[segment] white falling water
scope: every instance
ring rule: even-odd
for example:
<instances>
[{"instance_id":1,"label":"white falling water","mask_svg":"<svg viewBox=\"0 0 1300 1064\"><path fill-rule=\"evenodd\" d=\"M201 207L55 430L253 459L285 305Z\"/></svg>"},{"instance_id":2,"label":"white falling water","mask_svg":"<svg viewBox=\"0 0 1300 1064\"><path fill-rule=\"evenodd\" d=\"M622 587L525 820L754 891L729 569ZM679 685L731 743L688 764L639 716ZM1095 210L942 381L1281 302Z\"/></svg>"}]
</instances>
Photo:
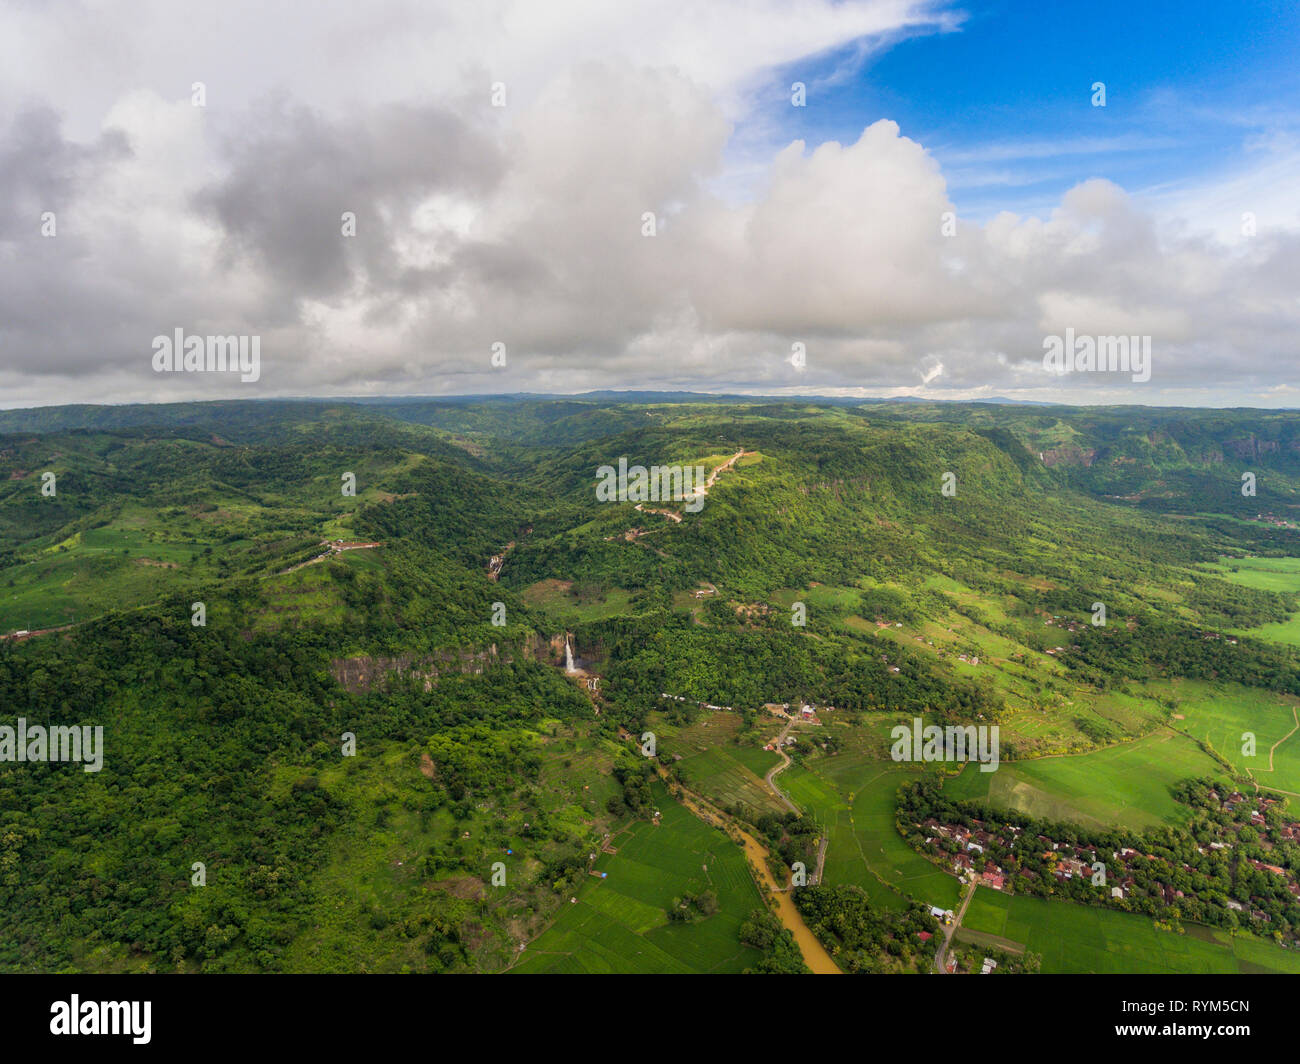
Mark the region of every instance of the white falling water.
<instances>
[{"instance_id":1,"label":"white falling water","mask_svg":"<svg viewBox=\"0 0 1300 1064\"><path fill-rule=\"evenodd\" d=\"M577 671L574 661L572 650L570 644L569 639L566 634L565 647L565 667L567 673L573 673Z\"/></svg>"}]
</instances>

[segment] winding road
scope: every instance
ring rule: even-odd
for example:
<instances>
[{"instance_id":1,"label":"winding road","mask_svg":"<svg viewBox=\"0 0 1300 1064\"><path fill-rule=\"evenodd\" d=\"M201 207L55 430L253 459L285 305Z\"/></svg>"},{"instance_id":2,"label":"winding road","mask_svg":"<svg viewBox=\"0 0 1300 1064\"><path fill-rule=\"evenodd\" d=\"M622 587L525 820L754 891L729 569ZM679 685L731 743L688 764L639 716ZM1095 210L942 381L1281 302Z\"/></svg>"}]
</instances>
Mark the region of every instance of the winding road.
<instances>
[{"instance_id":1,"label":"winding road","mask_svg":"<svg viewBox=\"0 0 1300 1064\"><path fill-rule=\"evenodd\" d=\"M765 783L777 799L783 803L790 812L801 815L801 811L775 783L775 777L791 765L792 761L784 751L783 744L789 733L798 721L792 718L775 740L775 750L782 759L782 763L772 767L765 776ZM823 834L819 841L815 869L809 880L809 885L821 884L829 839L828 835Z\"/></svg>"},{"instance_id":2,"label":"winding road","mask_svg":"<svg viewBox=\"0 0 1300 1064\"><path fill-rule=\"evenodd\" d=\"M791 765L791 759L784 752L783 744L796 721L790 720L774 742L776 751L782 759L781 763L772 767L765 776L765 783L777 799L783 803L789 811L797 815L801 812L794 804L775 784L775 777Z\"/></svg>"}]
</instances>

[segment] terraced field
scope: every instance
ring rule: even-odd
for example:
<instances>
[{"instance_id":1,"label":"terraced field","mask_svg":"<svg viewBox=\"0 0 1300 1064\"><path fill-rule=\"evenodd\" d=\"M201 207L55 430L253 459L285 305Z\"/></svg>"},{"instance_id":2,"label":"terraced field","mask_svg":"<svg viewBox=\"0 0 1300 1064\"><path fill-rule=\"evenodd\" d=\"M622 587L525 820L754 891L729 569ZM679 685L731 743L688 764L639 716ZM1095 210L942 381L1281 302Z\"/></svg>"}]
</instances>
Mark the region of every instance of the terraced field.
<instances>
[{"instance_id":1,"label":"terraced field","mask_svg":"<svg viewBox=\"0 0 1300 1064\"><path fill-rule=\"evenodd\" d=\"M675 766L689 787L727 808L740 804L746 805L758 815L785 812L784 808L764 782L766 772L781 761L777 754L762 749L762 741L780 728L775 718L763 722L763 731L746 745L736 745L733 741L739 732L741 721L736 713L701 711L692 724L673 725L660 712L649 715L649 726L656 736L659 750L670 757L681 755Z\"/></svg>"}]
</instances>

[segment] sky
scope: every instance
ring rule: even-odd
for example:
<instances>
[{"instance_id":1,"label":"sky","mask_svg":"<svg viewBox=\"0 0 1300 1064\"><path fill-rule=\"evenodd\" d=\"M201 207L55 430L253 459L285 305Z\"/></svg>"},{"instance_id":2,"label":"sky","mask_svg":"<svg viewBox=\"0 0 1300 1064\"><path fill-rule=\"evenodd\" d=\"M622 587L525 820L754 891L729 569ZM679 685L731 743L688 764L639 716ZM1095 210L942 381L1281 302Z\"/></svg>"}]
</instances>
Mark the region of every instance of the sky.
<instances>
[{"instance_id":1,"label":"sky","mask_svg":"<svg viewBox=\"0 0 1300 1064\"><path fill-rule=\"evenodd\" d=\"M437 3L88 3L0 0L0 407L289 396L502 394L644 389L1201 406L1300 407L1300 6L1259 0L1079 4L889 0L660 0ZM184 337L238 337L260 357L254 374L160 363L178 329ZM1133 359L1095 369L1088 350L1122 351Z\"/></svg>"}]
</instances>

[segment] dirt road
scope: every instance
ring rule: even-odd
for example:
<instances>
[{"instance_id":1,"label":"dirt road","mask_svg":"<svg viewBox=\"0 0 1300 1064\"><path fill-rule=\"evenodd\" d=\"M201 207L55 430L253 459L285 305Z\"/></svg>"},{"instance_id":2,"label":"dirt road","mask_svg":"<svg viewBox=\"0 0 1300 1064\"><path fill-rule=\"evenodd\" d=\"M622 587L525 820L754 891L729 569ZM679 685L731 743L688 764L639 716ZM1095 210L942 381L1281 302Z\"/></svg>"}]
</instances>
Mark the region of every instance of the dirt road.
<instances>
[{"instance_id":1,"label":"dirt road","mask_svg":"<svg viewBox=\"0 0 1300 1064\"><path fill-rule=\"evenodd\" d=\"M976 891L976 884L972 882L969 886L968 890L963 899L959 909L955 914L953 923L943 928L944 938L942 945L936 954L934 963L935 971L941 974L945 974L944 964L949 946L956 931L960 926L968 906Z\"/></svg>"},{"instance_id":2,"label":"dirt road","mask_svg":"<svg viewBox=\"0 0 1300 1064\"><path fill-rule=\"evenodd\" d=\"M782 759L781 763L772 767L765 776L765 782L776 798L784 804L791 813L799 814L800 810L791 801L775 784L775 777L791 765L791 759L784 753L783 744L795 722L791 720L777 737L774 743L776 751Z\"/></svg>"}]
</instances>

